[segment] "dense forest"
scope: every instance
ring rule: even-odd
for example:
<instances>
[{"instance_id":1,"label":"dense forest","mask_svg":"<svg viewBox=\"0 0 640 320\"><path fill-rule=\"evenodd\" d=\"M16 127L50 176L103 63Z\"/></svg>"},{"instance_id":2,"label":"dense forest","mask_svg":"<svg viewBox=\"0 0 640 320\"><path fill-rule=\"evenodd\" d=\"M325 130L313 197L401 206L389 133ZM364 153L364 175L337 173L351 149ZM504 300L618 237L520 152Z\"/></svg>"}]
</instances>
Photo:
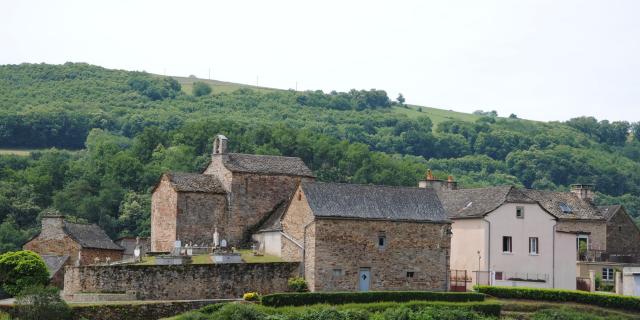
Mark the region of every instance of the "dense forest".
<instances>
[{"instance_id":1,"label":"dense forest","mask_svg":"<svg viewBox=\"0 0 640 320\"><path fill-rule=\"evenodd\" d=\"M57 210L72 219L100 224L112 237L149 234L150 191L162 173L168 171L200 171L208 163L213 136L221 132L230 138L230 149L236 152L299 156L313 169L319 180L331 181L415 186L428 167L441 177L451 174L464 187L510 184L531 188L566 191L571 183L595 183L600 204L623 203L636 218L640 212L640 127L637 123L600 121L590 117L582 117L563 122L538 122L519 119L514 115L502 119L493 112L479 112L477 116L465 118L453 115L435 122L423 108L405 105L402 97L392 100L383 90L352 90L348 92L335 92L249 89L245 86L237 90L220 92L204 83L189 83L195 89L189 92L175 79L139 72L112 70L85 64L68 63L63 65L29 64L0 66L0 149L33 149L26 156L0 152L0 252L15 249L37 232L39 217L47 210Z\"/></svg>"}]
</instances>

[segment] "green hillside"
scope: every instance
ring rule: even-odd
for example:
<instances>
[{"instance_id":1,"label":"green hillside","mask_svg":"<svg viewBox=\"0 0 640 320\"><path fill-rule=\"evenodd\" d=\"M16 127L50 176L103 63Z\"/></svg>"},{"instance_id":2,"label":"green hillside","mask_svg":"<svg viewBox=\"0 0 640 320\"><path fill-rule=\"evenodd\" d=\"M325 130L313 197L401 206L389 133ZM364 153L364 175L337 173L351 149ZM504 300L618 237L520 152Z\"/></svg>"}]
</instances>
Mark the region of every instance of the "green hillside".
<instances>
[{"instance_id":1,"label":"green hillside","mask_svg":"<svg viewBox=\"0 0 640 320\"><path fill-rule=\"evenodd\" d=\"M465 187L510 184L543 189L566 190L571 183L595 183L599 203L624 203L634 216L640 211L640 131L636 123L599 121L586 116L565 122L541 122L462 113L432 108L402 105L390 99L384 90L356 90L337 92L279 90L210 80L166 77L139 72L112 70L85 64L68 63L63 65L29 64L0 66L0 150L0 208L0 252L15 248L36 231L38 218L44 210L58 210L73 218L98 223L111 235L147 235L149 231L150 191L162 172L170 171L200 171L208 162L213 135L222 133L230 137L230 149L236 152L298 156L324 181L414 186L429 167L441 178L451 174ZM194 82L207 82L212 93L196 96L192 92Z\"/></svg>"}]
</instances>

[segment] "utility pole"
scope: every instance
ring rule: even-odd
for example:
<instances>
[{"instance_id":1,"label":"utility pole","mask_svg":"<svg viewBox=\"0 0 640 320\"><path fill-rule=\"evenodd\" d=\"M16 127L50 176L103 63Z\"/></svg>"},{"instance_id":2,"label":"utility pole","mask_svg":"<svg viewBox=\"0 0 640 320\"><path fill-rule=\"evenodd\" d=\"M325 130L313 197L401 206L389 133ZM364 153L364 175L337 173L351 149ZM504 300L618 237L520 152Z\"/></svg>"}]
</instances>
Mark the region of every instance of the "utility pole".
<instances>
[{"instance_id":1,"label":"utility pole","mask_svg":"<svg viewBox=\"0 0 640 320\"><path fill-rule=\"evenodd\" d=\"M478 271L476 277L476 285L479 285L480 272L481 268L481 257L479 249L477 252L478 256Z\"/></svg>"},{"instance_id":2,"label":"utility pole","mask_svg":"<svg viewBox=\"0 0 640 320\"><path fill-rule=\"evenodd\" d=\"M208 79L211 80L211 68L209 68L208 71Z\"/></svg>"}]
</instances>

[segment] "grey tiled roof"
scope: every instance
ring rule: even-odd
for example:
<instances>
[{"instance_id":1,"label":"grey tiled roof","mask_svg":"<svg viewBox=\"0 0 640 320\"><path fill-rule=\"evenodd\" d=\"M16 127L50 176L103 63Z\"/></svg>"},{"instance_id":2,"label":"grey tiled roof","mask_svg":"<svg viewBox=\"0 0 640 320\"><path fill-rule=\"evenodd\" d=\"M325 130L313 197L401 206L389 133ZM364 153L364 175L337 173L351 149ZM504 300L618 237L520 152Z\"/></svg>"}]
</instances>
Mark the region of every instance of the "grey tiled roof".
<instances>
[{"instance_id":1,"label":"grey tiled roof","mask_svg":"<svg viewBox=\"0 0 640 320\"><path fill-rule=\"evenodd\" d=\"M438 191L438 194L449 217L453 219L481 217L494 210L506 202L515 203L537 203L552 215L560 219L602 219L603 217L597 208L592 204L579 198L574 194L570 192L561 192L521 189L510 186L498 186L496 187L491 187L472 189L446 190ZM569 207L572 212L563 212L561 205Z\"/></svg>"},{"instance_id":2,"label":"grey tiled roof","mask_svg":"<svg viewBox=\"0 0 640 320\"><path fill-rule=\"evenodd\" d=\"M318 217L333 217L366 219L422 221L447 222L449 221L435 191L428 189L401 187L331 183L315 182L303 182L301 186L314 215Z\"/></svg>"},{"instance_id":3,"label":"grey tiled roof","mask_svg":"<svg viewBox=\"0 0 640 320\"><path fill-rule=\"evenodd\" d=\"M123 248L115 244L103 230L98 226L94 224L82 224L72 223L65 221L64 224L64 231L84 248L108 249L111 250L124 250Z\"/></svg>"},{"instance_id":4,"label":"grey tiled roof","mask_svg":"<svg viewBox=\"0 0 640 320\"><path fill-rule=\"evenodd\" d=\"M54 276L65 264L69 258L69 255L64 255L60 256L56 255L41 255L41 256L44 261L49 272L49 276L50 278Z\"/></svg>"},{"instance_id":5,"label":"grey tiled roof","mask_svg":"<svg viewBox=\"0 0 640 320\"><path fill-rule=\"evenodd\" d=\"M199 174L195 173L184 173L172 172L166 174L171 184L176 191L183 192L192 192L215 193L226 193L221 183L218 178L212 175Z\"/></svg>"},{"instance_id":6,"label":"grey tiled roof","mask_svg":"<svg viewBox=\"0 0 640 320\"><path fill-rule=\"evenodd\" d=\"M522 189L526 196L536 201L545 209L553 215L560 219L576 219L580 220L589 219L603 219L602 215L595 205L581 199L576 195L570 192L560 192L526 189ZM572 212L563 212L560 205L567 206Z\"/></svg>"},{"instance_id":7,"label":"grey tiled roof","mask_svg":"<svg viewBox=\"0 0 640 320\"><path fill-rule=\"evenodd\" d=\"M233 172L240 172L264 174L285 175L303 176L308 177L314 177L313 173L299 157L290 157L263 155L256 155L233 153L217 154L212 156L221 156L224 164L227 169Z\"/></svg>"},{"instance_id":8,"label":"grey tiled roof","mask_svg":"<svg viewBox=\"0 0 640 320\"><path fill-rule=\"evenodd\" d=\"M622 207L621 205L609 205L605 206L598 206L598 209L605 219L608 220L612 218Z\"/></svg>"},{"instance_id":9,"label":"grey tiled roof","mask_svg":"<svg viewBox=\"0 0 640 320\"><path fill-rule=\"evenodd\" d=\"M494 187L468 189L448 190L438 190L438 195L449 217L453 219L460 218L470 218L481 217L502 205L506 200L513 186L496 186Z\"/></svg>"},{"instance_id":10,"label":"grey tiled roof","mask_svg":"<svg viewBox=\"0 0 640 320\"><path fill-rule=\"evenodd\" d=\"M282 201L272 210L268 217L258 228L258 232L280 231L282 230L281 219L287 207L287 201Z\"/></svg>"}]
</instances>

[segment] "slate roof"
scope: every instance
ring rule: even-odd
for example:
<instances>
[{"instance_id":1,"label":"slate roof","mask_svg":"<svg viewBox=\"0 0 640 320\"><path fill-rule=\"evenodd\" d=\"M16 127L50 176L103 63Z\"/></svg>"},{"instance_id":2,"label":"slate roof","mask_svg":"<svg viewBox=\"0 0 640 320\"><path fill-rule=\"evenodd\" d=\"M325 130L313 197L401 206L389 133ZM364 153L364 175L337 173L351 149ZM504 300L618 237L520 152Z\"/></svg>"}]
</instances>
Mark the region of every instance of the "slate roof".
<instances>
[{"instance_id":1,"label":"slate roof","mask_svg":"<svg viewBox=\"0 0 640 320\"><path fill-rule=\"evenodd\" d=\"M318 217L331 217L376 220L432 221L437 222L449 222L443 207L434 190L417 188L367 185L314 182L303 182L301 186L314 215Z\"/></svg>"},{"instance_id":2,"label":"slate roof","mask_svg":"<svg viewBox=\"0 0 640 320\"><path fill-rule=\"evenodd\" d=\"M226 193L221 182L215 176L195 173L187 173L171 172L166 174L173 188L179 192L191 192L214 193Z\"/></svg>"},{"instance_id":3,"label":"slate roof","mask_svg":"<svg viewBox=\"0 0 640 320\"><path fill-rule=\"evenodd\" d=\"M285 212L287 208L287 201L282 201L273 209L271 213L268 217L258 228L258 232L282 231L281 219Z\"/></svg>"},{"instance_id":4,"label":"slate roof","mask_svg":"<svg viewBox=\"0 0 640 320\"><path fill-rule=\"evenodd\" d=\"M233 153L227 153L223 154L215 154L212 156L221 156L225 167L232 172L283 175L289 175L310 177L314 177L313 173L299 157L289 157L265 155L256 155Z\"/></svg>"},{"instance_id":5,"label":"slate roof","mask_svg":"<svg viewBox=\"0 0 640 320\"><path fill-rule=\"evenodd\" d=\"M603 217L599 210L592 204L581 199L571 192L558 192L516 188L512 186L498 186L473 189L445 190L438 191L438 195L449 217L453 219L472 218L481 217L493 211L504 203L537 203L544 209L552 215L560 219L602 219ZM563 212L561 205L569 207L572 212Z\"/></svg>"},{"instance_id":6,"label":"slate roof","mask_svg":"<svg viewBox=\"0 0 640 320\"><path fill-rule=\"evenodd\" d=\"M609 205L605 206L598 206L598 209L605 219L608 220L612 218L622 207L621 205Z\"/></svg>"},{"instance_id":7,"label":"slate roof","mask_svg":"<svg viewBox=\"0 0 640 320\"><path fill-rule=\"evenodd\" d=\"M65 264L69 258L69 255L64 255L60 256L56 255L41 255L41 256L44 261L49 272L49 276L50 278L54 276Z\"/></svg>"},{"instance_id":8,"label":"slate roof","mask_svg":"<svg viewBox=\"0 0 640 320\"><path fill-rule=\"evenodd\" d=\"M125 249L115 244L103 230L98 226L94 224L80 224L64 221L64 232L67 234L84 248L106 249L111 250L123 250Z\"/></svg>"},{"instance_id":9,"label":"slate roof","mask_svg":"<svg viewBox=\"0 0 640 320\"><path fill-rule=\"evenodd\" d=\"M521 189L528 197L538 202L542 207L553 215L561 219L594 220L603 219L602 215L595 205L581 199L576 195L570 192L560 192L526 189ZM561 205L568 206L571 210L571 212L563 212Z\"/></svg>"},{"instance_id":10,"label":"slate roof","mask_svg":"<svg viewBox=\"0 0 640 320\"><path fill-rule=\"evenodd\" d=\"M462 218L472 218L481 217L502 205L507 199L507 197L513 186L495 186L493 187L451 190L438 190L438 195L447 214L451 219Z\"/></svg>"}]
</instances>

